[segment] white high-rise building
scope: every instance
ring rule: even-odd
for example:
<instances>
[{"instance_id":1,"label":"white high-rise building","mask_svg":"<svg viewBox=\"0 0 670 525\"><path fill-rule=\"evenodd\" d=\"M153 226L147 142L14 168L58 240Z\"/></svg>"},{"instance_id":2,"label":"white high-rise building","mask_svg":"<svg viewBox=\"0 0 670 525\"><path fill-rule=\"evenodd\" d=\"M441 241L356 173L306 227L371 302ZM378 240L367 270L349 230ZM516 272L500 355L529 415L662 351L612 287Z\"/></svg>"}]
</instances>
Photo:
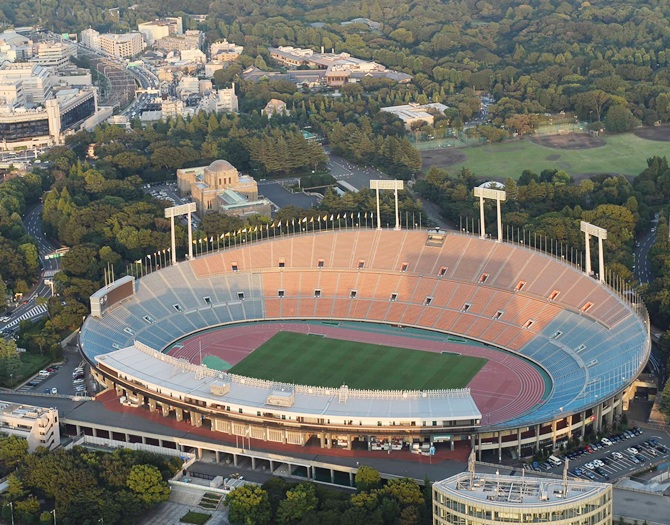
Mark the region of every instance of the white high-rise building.
<instances>
[{"instance_id":1,"label":"white high-rise building","mask_svg":"<svg viewBox=\"0 0 670 525\"><path fill-rule=\"evenodd\" d=\"M100 33L94 29L88 28L90 29L83 30L80 34L80 43L87 47L92 49L97 50L101 49L100 38Z\"/></svg>"},{"instance_id":2,"label":"white high-rise building","mask_svg":"<svg viewBox=\"0 0 670 525\"><path fill-rule=\"evenodd\" d=\"M48 41L49 42L41 42L35 45L35 50L34 55L30 62L46 67L50 67L57 69L67 66L70 61L70 57L77 57L77 45L68 43Z\"/></svg>"}]
</instances>

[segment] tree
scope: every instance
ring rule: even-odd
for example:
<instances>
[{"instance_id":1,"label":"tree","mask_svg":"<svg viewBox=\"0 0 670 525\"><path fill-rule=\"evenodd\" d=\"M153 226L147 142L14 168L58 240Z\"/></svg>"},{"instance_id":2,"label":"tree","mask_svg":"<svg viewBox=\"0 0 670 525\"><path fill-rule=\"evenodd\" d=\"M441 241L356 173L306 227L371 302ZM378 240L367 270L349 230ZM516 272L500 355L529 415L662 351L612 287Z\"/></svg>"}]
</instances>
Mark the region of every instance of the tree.
<instances>
[{"instance_id":1,"label":"tree","mask_svg":"<svg viewBox=\"0 0 670 525\"><path fill-rule=\"evenodd\" d=\"M232 490L225 498L225 504L228 508L228 513L229 521L234 524L245 524L264 525L268 523L272 517L269 500L267 492L258 486L246 485Z\"/></svg>"},{"instance_id":2,"label":"tree","mask_svg":"<svg viewBox=\"0 0 670 525\"><path fill-rule=\"evenodd\" d=\"M306 515L310 512L316 509L318 502L315 491L314 485L310 483L301 483L286 493L286 499L281 501L277 514L277 519L279 523L286 524L297 523Z\"/></svg>"},{"instance_id":3,"label":"tree","mask_svg":"<svg viewBox=\"0 0 670 525\"><path fill-rule=\"evenodd\" d=\"M159 469L152 465L147 465L137 465L133 466L129 474L127 482L127 486L133 491L144 501L148 504L154 504L165 501L169 498L169 488L167 484L164 480Z\"/></svg>"},{"instance_id":4,"label":"tree","mask_svg":"<svg viewBox=\"0 0 670 525\"><path fill-rule=\"evenodd\" d=\"M622 105L613 105L607 112L604 122L606 130L615 133L621 133L631 131L639 122L628 108Z\"/></svg>"},{"instance_id":5,"label":"tree","mask_svg":"<svg viewBox=\"0 0 670 525\"><path fill-rule=\"evenodd\" d=\"M17 436L10 436L0 441L0 460L4 462L8 467L12 468L22 462L25 458L28 452L28 444L27 440Z\"/></svg>"},{"instance_id":6,"label":"tree","mask_svg":"<svg viewBox=\"0 0 670 525\"><path fill-rule=\"evenodd\" d=\"M0 337L0 380L6 383L11 382L15 382L18 378L18 374L21 368L21 363L16 344L13 340L5 340Z\"/></svg>"},{"instance_id":7,"label":"tree","mask_svg":"<svg viewBox=\"0 0 670 525\"><path fill-rule=\"evenodd\" d=\"M363 464L356 473L355 478L355 483L358 491L363 492L372 490L380 487L381 483L381 477L378 471L372 467Z\"/></svg>"}]
</instances>

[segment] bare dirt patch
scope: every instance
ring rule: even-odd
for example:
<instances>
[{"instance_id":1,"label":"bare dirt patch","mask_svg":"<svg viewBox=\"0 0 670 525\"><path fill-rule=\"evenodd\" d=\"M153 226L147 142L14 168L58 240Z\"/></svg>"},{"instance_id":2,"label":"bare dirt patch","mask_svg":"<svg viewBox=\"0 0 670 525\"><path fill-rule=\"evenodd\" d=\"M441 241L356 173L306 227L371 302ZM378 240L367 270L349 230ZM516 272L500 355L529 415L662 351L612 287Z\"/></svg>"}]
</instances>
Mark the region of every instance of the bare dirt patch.
<instances>
[{"instance_id":1,"label":"bare dirt patch","mask_svg":"<svg viewBox=\"0 0 670 525\"><path fill-rule=\"evenodd\" d=\"M665 126L643 127L635 130L634 133L638 137L649 140L666 142L670 141L670 125L663 125Z\"/></svg>"},{"instance_id":2,"label":"bare dirt patch","mask_svg":"<svg viewBox=\"0 0 670 525\"><path fill-rule=\"evenodd\" d=\"M537 136L532 137L530 140L539 145L551 148L570 150L587 149L591 149L601 147L605 145L605 141L599 137L594 137L586 134L568 133L568 134Z\"/></svg>"},{"instance_id":3,"label":"bare dirt patch","mask_svg":"<svg viewBox=\"0 0 670 525\"><path fill-rule=\"evenodd\" d=\"M424 167L447 167L463 163L467 159L467 155L455 149L440 148L440 149L420 151Z\"/></svg>"}]
</instances>

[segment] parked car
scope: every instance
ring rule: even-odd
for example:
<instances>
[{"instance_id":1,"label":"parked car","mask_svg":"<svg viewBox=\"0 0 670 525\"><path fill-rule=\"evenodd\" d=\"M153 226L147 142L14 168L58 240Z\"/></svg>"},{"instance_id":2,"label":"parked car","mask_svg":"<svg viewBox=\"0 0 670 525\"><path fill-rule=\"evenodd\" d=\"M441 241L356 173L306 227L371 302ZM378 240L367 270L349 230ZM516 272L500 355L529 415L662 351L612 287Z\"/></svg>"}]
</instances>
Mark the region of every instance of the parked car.
<instances>
[{"instance_id":1,"label":"parked car","mask_svg":"<svg viewBox=\"0 0 670 525\"><path fill-rule=\"evenodd\" d=\"M644 463L646 462L646 458L640 454L636 454L635 457L641 462L639 463Z\"/></svg>"},{"instance_id":2,"label":"parked car","mask_svg":"<svg viewBox=\"0 0 670 525\"><path fill-rule=\"evenodd\" d=\"M619 452L613 452L612 455L613 458L617 460L620 460L624 458L623 454L622 454Z\"/></svg>"},{"instance_id":3,"label":"parked car","mask_svg":"<svg viewBox=\"0 0 670 525\"><path fill-rule=\"evenodd\" d=\"M611 446L613 443L609 439L604 437L604 438L601 439L601 443L606 446Z\"/></svg>"},{"instance_id":4,"label":"parked car","mask_svg":"<svg viewBox=\"0 0 670 525\"><path fill-rule=\"evenodd\" d=\"M58 391L56 387L52 387L50 393L53 395L58 394Z\"/></svg>"},{"instance_id":5,"label":"parked car","mask_svg":"<svg viewBox=\"0 0 670 525\"><path fill-rule=\"evenodd\" d=\"M636 448L632 447L628 447L626 450L629 454L634 455L638 454L639 451Z\"/></svg>"},{"instance_id":6,"label":"parked car","mask_svg":"<svg viewBox=\"0 0 670 525\"><path fill-rule=\"evenodd\" d=\"M668 453L668 448L663 445L657 445L656 449L665 454Z\"/></svg>"},{"instance_id":7,"label":"parked car","mask_svg":"<svg viewBox=\"0 0 670 525\"><path fill-rule=\"evenodd\" d=\"M587 469L592 470L594 470L596 467L594 463L593 462L589 462L584 465Z\"/></svg>"}]
</instances>

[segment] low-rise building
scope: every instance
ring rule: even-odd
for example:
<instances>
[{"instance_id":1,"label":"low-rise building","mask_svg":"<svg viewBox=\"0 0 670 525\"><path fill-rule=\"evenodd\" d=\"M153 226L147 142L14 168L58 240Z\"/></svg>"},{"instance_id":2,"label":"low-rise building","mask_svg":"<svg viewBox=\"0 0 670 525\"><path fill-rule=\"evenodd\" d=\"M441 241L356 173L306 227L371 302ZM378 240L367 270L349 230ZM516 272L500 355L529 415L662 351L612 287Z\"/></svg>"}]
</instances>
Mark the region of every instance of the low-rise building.
<instances>
[{"instance_id":1,"label":"low-rise building","mask_svg":"<svg viewBox=\"0 0 670 525\"><path fill-rule=\"evenodd\" d=\"M223 63L236 61L244 50L243 46L237 45L224 39L225 40L212 43L210 46L210 60L213 62Z\"/></svg>"},{"instance_id":2,"label":"low-rise building","mask_svg":"<svg viewBox=\"0 0 670 525\"><path fill-rule=\"evenodd\" d=\"M47 41L38 43L34 46L34 54L30 61L41 66L57 69L65 67L70 64L70 58L77 58L77 46L73 43Z\"/></svg>"},{"instance_id":3,"label":"low-rise building","mask_svg":"<svg viewBox=\"0 0 670 525\"><path fill-rule=\"evenodd\" d=\"M271 99L266 105L262 111L262 113L270 117L276 114L290 114L284 101L277 99Z\"/></svg>"},{"instance_id":4,"label":"low-rise building","mask_svg":"<svg viewBox=\"0 0 670 525\"><path fill-rule=\"evenodd\" d=\"M50 450L60 446L60 439L59 416L56 408L47 408L3 402L0 405L0 432L26 439L28 443L28 450L33 453L36 448L42 446Z\"/></svg>"},{"instance_id":5,"label":"low-rise building","mask_svg":"<svg viewBox=\"0 0 670 525\"><path fill-rule=\"evenodd\" d=\"M469 523L485 525L521 524L547 522L558 525L588 524L593 525L612 525L612 485L608 484L569 479L561 480L526 476L522 477L475 473L473 465L470 472L464 472L433 484L433 525L459 525Z\"/></svg>"},{"instance_id":6,"label":"low-rise building","mask_svg":"<svg viewBox=\"0 0 670 525\"><path fill-rule=\"evenodd\" d=\"M165 37L183 34L183 28L182 17L168 17L138 24L138 31L142 33L148 45L152 45L155 41Z\"/></svg>"},{"instance_id":7,"label":"low-rise building","mask_svg":"<svg viewBox=\"0 0 670 525\"><path fill-rule=\"evenodd\" d=\"M389 69L380 64L356 58L347 53L325 53L323 47L319 54L310 49L295 48L290 46L281 46L277 48L269 48L270 55L275 61L290 68L307 67L318 70L323 70L322 76L325 80L325 84L331 87L341 87L344 83L357 82L366 77L385 78L401 83L408 83L412 80L412 75Z\"/></svg>"},{"instance_id":8,"label":"low-rise building","mask_svg":"<svg viewBox=\"0 0 670 525\"><path fill-rule=\"evenodd\" d=\"M238 112L238 99L235 93L235 84L230 88L210 92L207 97L203 97L201 101L198 109L206 112L229 113L233 113Z\"/></svg>"},{"instance_id":9,"label":"low-rise building","mask_svg":"<svg viewBox=\"0 0 670 525\"><path fill-rule=\"evenodd\" d=\"M380 108L380 111L388 112L395 115L401 119L409 131L414 123L423 122L433 126L435 114L443 113L449 106L439 103L430 103L421 105L414 103L410 104Z\"/></svg>"},{"instance_id":10,"label":"low-rise building","mask_svg":"<svg viewBox=\"0 0 670 525\"><path fill-rule=\"evenodd\" d=\"M33 41L29 38L20 34L14 30L7 30L0 34L0 62L7 60L11 62L31 59L33 53Z\"/></svg>"},{"instance_id":11,"label":"low-rise building","mask_svg":"<svg viewBox=\"0 0 670 525\"><path fill-rule=\"evenodd\" d=\"M137 32L121 34L100 34L100 47L103 52L110 56L121 58L128 58L140 54L145 47L145 43L142 34Z\"/></svg>"},{"instance_id":12,"label":"low-rise building","mask_svg":"<svg viewBox=\"0 0 670 525\"><path fill-rule=\"evenodd\" d=\"M172 35L161 38L154 42L154 47L167 51L180 51L192 49L201 49L204 42L204 35L201 31L195 30L188 30L182 35Z\"/></svg>"},{"instance_id":13,"label":"low-rise building","mask_svg":"<svg viewBox=\"0 0 670 525\"><path fill-rule=\"evenodd\" d=\"M259 214L270 218L271 204L269 200L263 198L259 199L257 182L251 177L239 174L237 169L225 160L218 160L207 166L181 169L177 171L177 178L178 188L181 196L190 195L196 204L196 213L202 218L205 214L222 212L231 215L242 217Z\"/></svg>"}]
</instances>

